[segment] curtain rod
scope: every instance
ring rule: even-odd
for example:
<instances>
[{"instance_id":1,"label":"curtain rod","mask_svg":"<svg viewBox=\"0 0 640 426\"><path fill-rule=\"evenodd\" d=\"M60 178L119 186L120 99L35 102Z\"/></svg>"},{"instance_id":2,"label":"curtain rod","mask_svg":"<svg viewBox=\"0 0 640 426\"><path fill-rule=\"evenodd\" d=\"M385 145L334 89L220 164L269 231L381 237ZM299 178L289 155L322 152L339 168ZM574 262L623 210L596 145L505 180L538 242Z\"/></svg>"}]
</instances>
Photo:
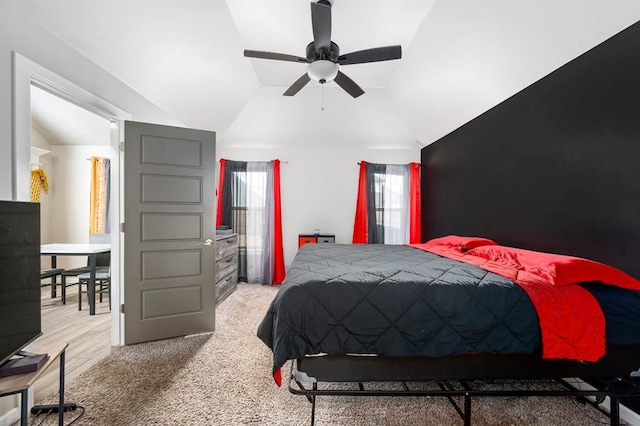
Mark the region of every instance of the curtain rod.
<instances>
[{"instance_id":1,"label":"curtain rod","mask_svg":"<svg viewBox=\"0 0 640 426\"><path fill-rule=\"evenodd\" d=\"M246 163L255 162L269 162L277 160L277 159L272 160L260 161L249 161L237 160L233 160L226 158L220 158L219 161L222 160L234 162L248 162ZM279 160L281 164L287 164L290 162L288 161Z\"/></svg>"},{"instance_id":2,"label":"curtain rod","mask_svg":"<svg viewBox=\"0 0 640 426\"><path fill-rule=\"evenodd\" d=\"M391 164L385 163L384 164L389 165L404 165L411 164L411 162L409 163ZM382 164L384 163L371 163L369 161L369 164ZM361 163L362 162L357 162L357 165L360 165ZM421 164L417 163L415 163L419 165Z\"/></svg>"},{"instance_id":3,"label":"curtain rod","mask_svg":"<svg viewBox=\"0 0 640 426\"><path fill-rule=\"evenodd\" d=\"M287 164L290 162L286 161L280 161L281 164ZM91 157L85 159L88 161L92 160L91 159ZM105 157L103 158L107 158L107 159L109 158ZM358 164L360 164L359 162Z\"/></svg>"}]
</instances>

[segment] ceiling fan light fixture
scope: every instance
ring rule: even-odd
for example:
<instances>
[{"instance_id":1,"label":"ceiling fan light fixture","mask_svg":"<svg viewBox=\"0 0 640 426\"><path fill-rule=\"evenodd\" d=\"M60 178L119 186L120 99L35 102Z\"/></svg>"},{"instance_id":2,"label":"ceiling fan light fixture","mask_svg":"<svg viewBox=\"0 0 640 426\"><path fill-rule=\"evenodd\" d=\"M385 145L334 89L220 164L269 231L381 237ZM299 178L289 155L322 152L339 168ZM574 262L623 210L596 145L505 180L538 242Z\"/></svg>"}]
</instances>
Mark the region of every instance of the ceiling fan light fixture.
<instances>
[{"instance_id":1,"label":"ceiling fan light fixture","mask_svg":"<svg viewBox=\"0 0 640 426\"><path fill-rule=\"evenodd\" d=\"M338 71L338 64L327 60L317 60L309 64L307 72L308 76L313 80L322 84L329 82L334 80L337 75Z\"/></svg>"}]
</instances>

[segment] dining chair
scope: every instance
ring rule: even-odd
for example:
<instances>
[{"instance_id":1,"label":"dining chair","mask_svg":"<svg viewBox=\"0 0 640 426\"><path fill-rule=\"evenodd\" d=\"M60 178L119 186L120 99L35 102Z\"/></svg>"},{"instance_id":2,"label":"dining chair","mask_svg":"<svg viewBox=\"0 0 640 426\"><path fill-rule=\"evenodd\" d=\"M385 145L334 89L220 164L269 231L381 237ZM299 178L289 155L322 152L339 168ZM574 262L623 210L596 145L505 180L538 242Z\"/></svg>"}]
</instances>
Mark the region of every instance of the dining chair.
<instances>
[{"instance_id":1,"label":"dining chair","mask_svg":"<svg viewBox=\"0 0 640 426\"><path fill-rule=\"evenodd\" d=\"M79 276L83 274L90 274L90 257L87 257L87 266L69 269L64 270L62 274L62 300L63 304L66 304L66 288L80 284ZM109 271L110 266L110 252L105 253L98 253L96 256L96 277L99 272ZM92 244L105 244L110 243L110 234L91 234L88 241ZM67 282L67 277L74 277L78 278L78 281L71 282Z\"/></svg>"},{"instance_id":2,"label":"dining chair","mask_svg":"<svg viewBox=\"0 0 640 426\"><path fill-rule=\"evenodd\" d=\"M95 277L94 285L95 292L94 297L99 294L99 302L102 303L103 299L103 294L107 294L109 301L109 310L111 310L110 280L110 267L109 269L97 271ZM78 276L78 291L79 295L78 300L78 309L82 311L82 294L89 294L90 278L90 273L83 273ZM86 288L83 290L83 285Z\"/></svg>"},{"instance_id":3,"label":"dining chair","mask_svg":"<svg viewBox=\"0 0 640 426\"><path fill-rule=\"evenodd\" d=\"M62 268L45 268L40 271L40 280L51 278L51 281L46 283L41 283L41 288L49 285L51 286L51 298L57 297L56 293L56 289L57 285L56 278L57 276L61 276L65 270ZM64 283L65 282L61 283L62 288L64 289ZM65 293L63 289L63 294Z\"/></svg>"}]
</instances>

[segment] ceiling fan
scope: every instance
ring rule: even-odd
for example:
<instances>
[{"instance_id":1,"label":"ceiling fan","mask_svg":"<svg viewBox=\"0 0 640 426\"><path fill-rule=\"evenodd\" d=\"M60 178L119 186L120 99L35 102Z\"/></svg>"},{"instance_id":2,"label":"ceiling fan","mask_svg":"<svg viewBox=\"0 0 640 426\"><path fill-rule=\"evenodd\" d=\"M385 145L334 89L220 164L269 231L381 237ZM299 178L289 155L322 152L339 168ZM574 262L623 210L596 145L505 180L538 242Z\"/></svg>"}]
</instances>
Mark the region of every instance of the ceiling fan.
<instances>
[{"instance_id":1,"label":"ceiling fan","mask_svg":"<svg viewBox=\"0 0 640 426\"><path fill-rule=\"evenodd\" d=\"M306 48L306 58L287 54L250 50L244 50L245 57L277 60L309 64L307 72L297 80L284 92L283 96L292 96L297 93L311 80L324 84L334 80L338 85L353 97L356 98L365 92L350 78L340 71L340 66L400 59L402 54L400 45L388 46L368 49L340 55L338 45L331 40L331 0L320 0L311 4L311 14L314 40Z\"/></svg>"}]
</instances>

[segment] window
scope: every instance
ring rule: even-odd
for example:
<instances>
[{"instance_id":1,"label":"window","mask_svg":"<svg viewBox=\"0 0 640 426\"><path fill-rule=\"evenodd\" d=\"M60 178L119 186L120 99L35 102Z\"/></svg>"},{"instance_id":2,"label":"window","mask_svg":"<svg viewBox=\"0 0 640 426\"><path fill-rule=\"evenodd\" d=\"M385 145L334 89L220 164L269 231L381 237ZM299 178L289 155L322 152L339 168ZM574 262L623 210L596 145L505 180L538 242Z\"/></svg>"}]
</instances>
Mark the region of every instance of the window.
<instances>
[{"instance_id":1,"label":"window","mask_svg":"<svg viewBox=\"0 0 640 426\"><path fill-rule=\"evenodd\" d=\"M222 159L218 195L218 210L216 224L230 226L238 235L239 246L238 261L238 280L250 283L260 283L264 284L279 283L284 279L284 263L282 246L279 183L279 161L265 162L239 162Z\"/></svg>"},{"instance_id":2,"label":"window","mask_svg":"<svg viewBox=\"0 0 640 426\"><path fill-rule=\"evenodd\" d=\"M376 227L383 233L383 242L386 244L403 244L408 243L409 205L409 176L402 174L392 174L395 170L388 170L393 167L387 167L388 173L373 173L375 198L378 201L375 206Z\"/></svg>"},{"instance_id":3,"label":"window","mask_svg":"<svg viewBox=\"0 0 640 426\"><path fill-rule=\"evenodd\" d=\"M420 236L420 207L419 164L413 163L404 165L361 163L360 177L353 239L353 243L388 244L403 244L419 242Z\"/></svg>"},{"instance_id":4,"label":"window","mask_svg":"<svg viewBox=\"0 0 640 426\"><path fill-rule=\"evenodd\" d=\"M267 172L235 171L232 174L232 186L235 190L231 207L232 211L231 226L234 231L239 234L239 247L246 247L250 246L253 250L261 250L263 243L263 237L260 231L261 227L256 225L264 223L265 219L265 207L267 203ZM246 227L249 222L252 226Z\"/></svg>"}]
</instances>

